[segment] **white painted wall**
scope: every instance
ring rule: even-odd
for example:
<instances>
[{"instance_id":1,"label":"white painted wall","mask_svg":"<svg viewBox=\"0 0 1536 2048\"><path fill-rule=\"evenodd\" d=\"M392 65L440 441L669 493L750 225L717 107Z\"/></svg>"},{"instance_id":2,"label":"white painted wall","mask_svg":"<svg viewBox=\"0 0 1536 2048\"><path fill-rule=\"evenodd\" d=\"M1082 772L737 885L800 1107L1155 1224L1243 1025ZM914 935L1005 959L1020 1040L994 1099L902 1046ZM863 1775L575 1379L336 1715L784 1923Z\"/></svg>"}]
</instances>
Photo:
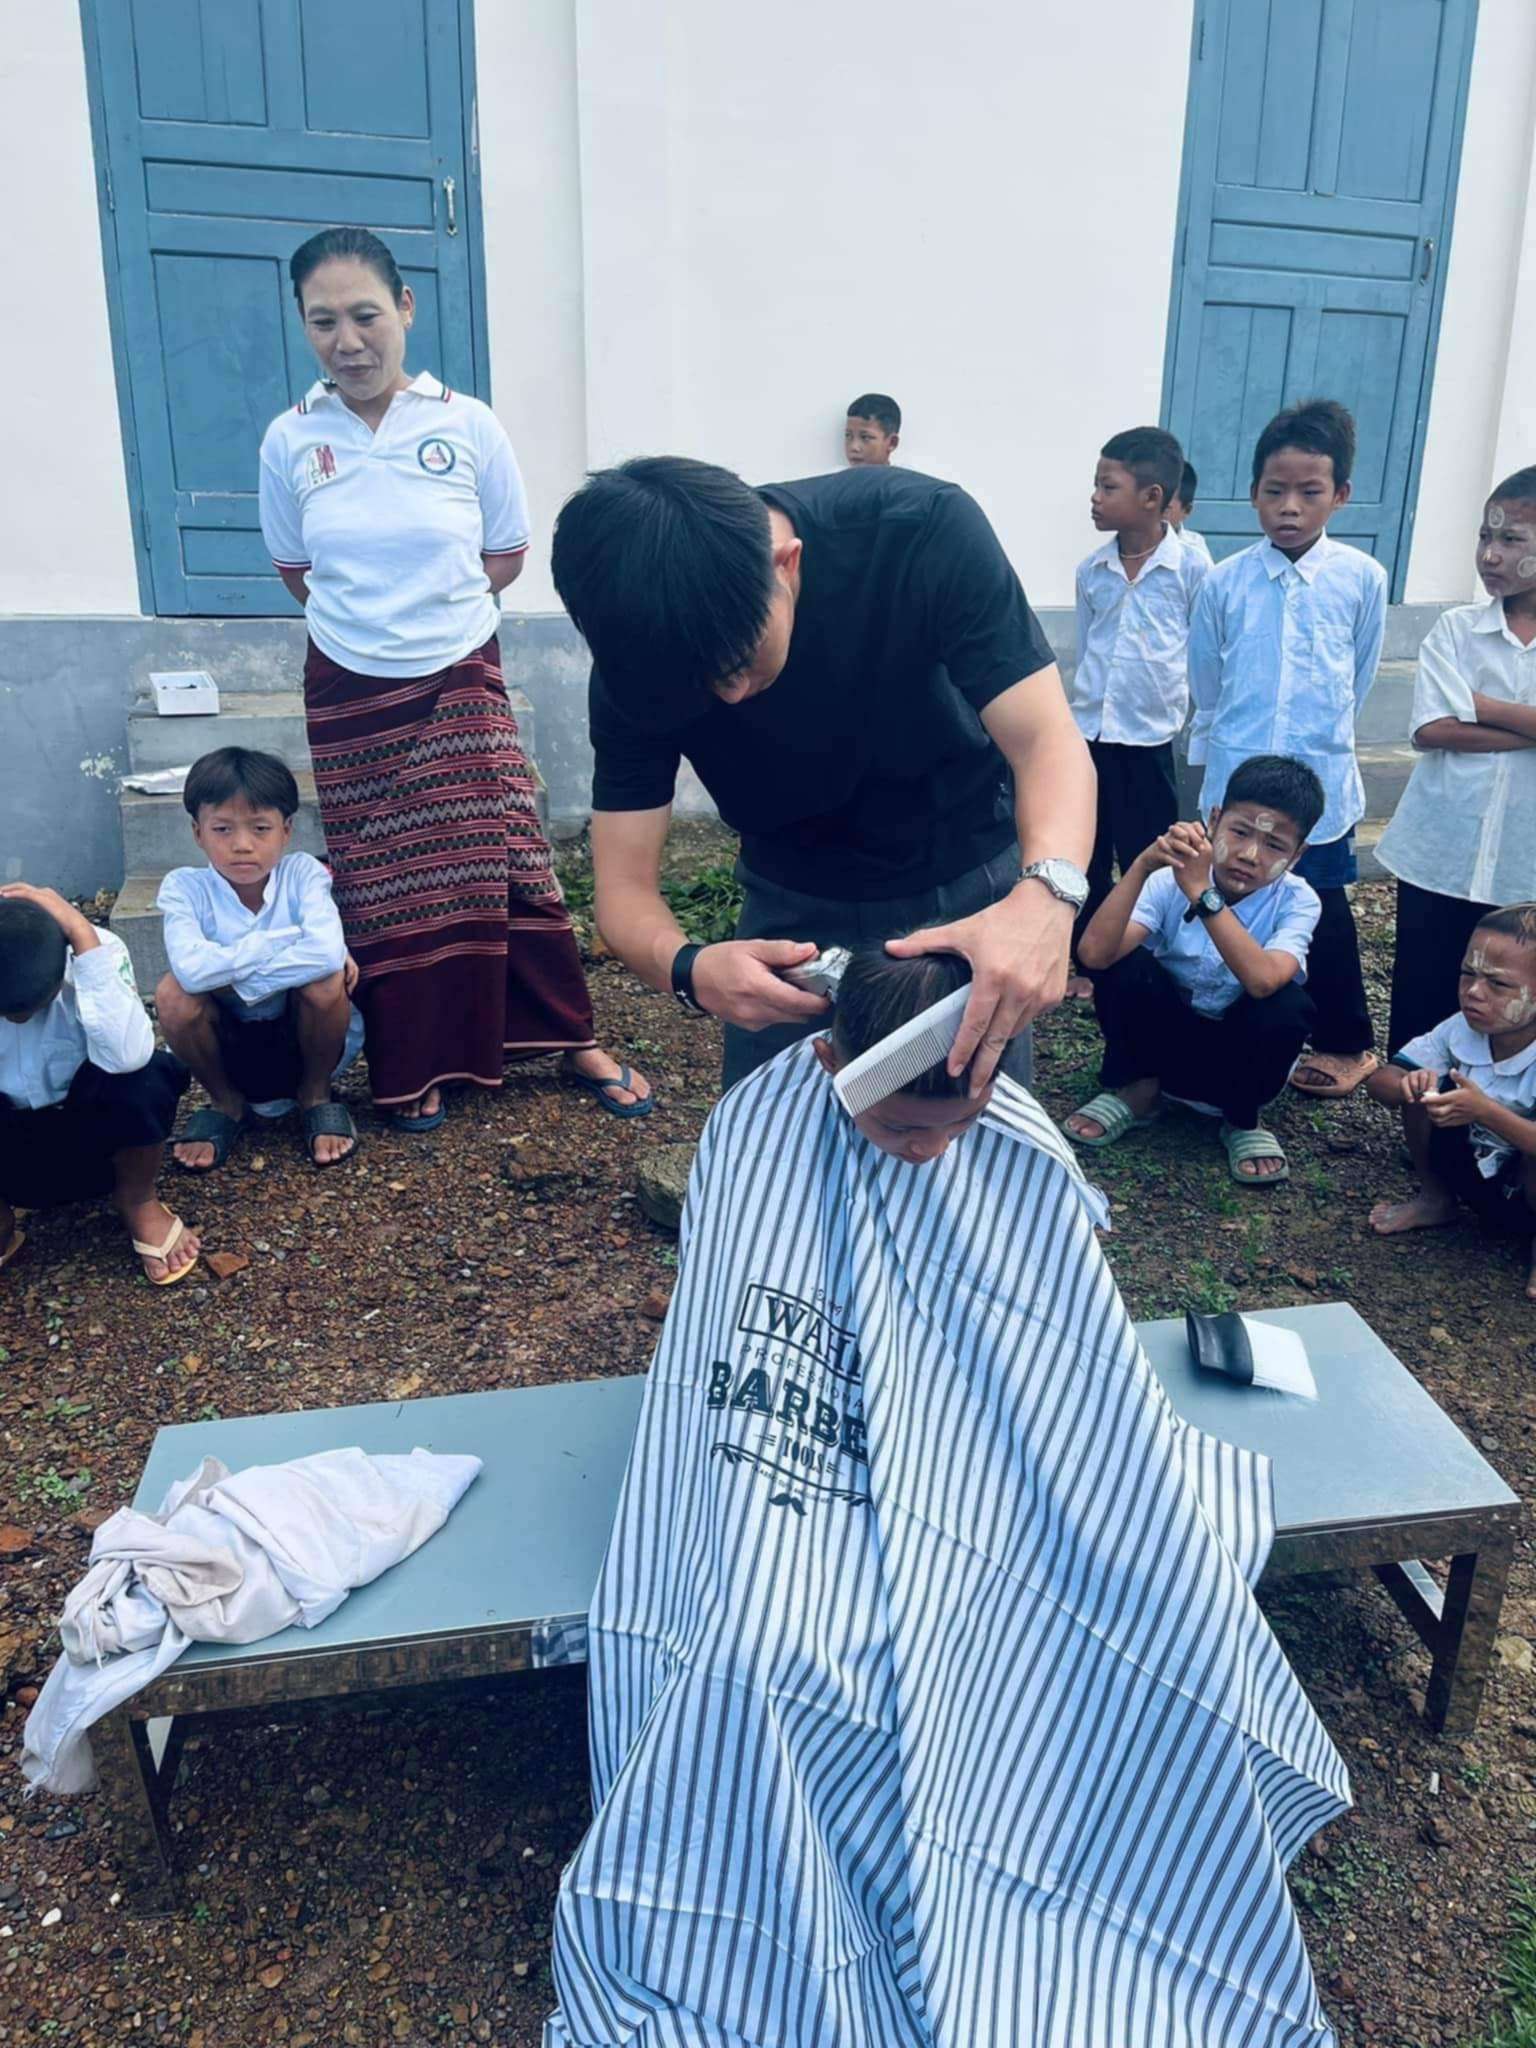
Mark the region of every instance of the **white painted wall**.
<instances>
[{"instance_id":1,"label":"white painted wall","mask_svg":"<svg viewBox=\"0 0 1536 2048\"><path fill-rule=\"evenodd\" d=\"M7 485L0 497L0 615L138 611L138 599L123 449L111 353L79 9L63 0L39 7L26 0L0 0L0 191L7 193L5 267L9 290L0 332L0 384Z\"/></svg>"},{"instance_id":2,"label":"white painted wall","mask_svg":"<svg viewBox=\"0 0 1536 2048\"><path fill-rule=\"evenodd\" d=\"M576 0L586 261L587 417L592 461L663 450L708 456L759 480L839 466L845 402L864 388L892 390L907 415L900 460L964 481L991 513L1036 603L1070 603L1074 565L1095 541L1086 508L1095 452L1110 432L1158 417L1188 67L1191 0L1100 0L1099 6L974 4L945 8L941 22L882 0L785 0L766 17L699 0L646 10L611 0Z\"/></svg>"},{"instance_id":3,"label":"white painted wall","mask_svg":"<svg viewBox=\"0 0 1536 2048\"><path fill-rule=\"evenodd\" d=\"M1536 458L1536 244L1536 213L1528 203L1536 104L1536 7L1531 0L1481 0L1471 77L1454 227L1405 597L1410 601L1465 600L1477 592L1473 555L1478 518L1487 490L1499 475ZM1512 445L1523 433L1526 453L1515 455Z\"/></svg>"}]
</instances>

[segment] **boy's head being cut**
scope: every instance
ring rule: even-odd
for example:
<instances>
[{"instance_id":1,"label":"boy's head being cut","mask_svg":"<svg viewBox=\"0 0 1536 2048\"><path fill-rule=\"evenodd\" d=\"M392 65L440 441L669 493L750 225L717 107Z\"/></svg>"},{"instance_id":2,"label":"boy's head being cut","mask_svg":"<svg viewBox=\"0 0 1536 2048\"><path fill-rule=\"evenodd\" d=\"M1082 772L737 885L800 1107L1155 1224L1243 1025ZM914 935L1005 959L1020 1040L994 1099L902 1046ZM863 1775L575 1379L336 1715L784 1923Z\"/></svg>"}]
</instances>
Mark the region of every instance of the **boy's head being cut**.
<instances>
[{"instance_id":1,"label":"boy's head being cut","mask_svg":"<svg viewBox=\"0 0 1536 2048\"><path fill-rule=\"evenodd\" d=\"M828 1075L834 1074L971 981L971 967L961 956L944 953L900 959L875 946L854 953L842 975L831 1033L814 1041L816 1054ZM898 1090L854 1117L856 1129L881 1151L912 1164L930 1164L979 1119L991 1097L990 1085L979 1098L969 1096L969 1071L953 1076L947 1071L948 1044L929 1066Z\"/></svg>"}]
</instances>

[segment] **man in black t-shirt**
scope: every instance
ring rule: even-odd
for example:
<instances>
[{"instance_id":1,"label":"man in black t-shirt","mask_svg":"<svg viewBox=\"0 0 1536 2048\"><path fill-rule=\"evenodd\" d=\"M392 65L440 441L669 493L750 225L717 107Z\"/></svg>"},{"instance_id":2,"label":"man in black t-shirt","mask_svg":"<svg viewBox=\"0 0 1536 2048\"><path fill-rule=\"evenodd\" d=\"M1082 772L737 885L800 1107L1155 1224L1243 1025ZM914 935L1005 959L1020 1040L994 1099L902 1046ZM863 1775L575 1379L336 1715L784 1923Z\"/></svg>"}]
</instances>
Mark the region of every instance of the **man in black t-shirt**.
<instances>
[{"instance_id":1,"label":"man in black t-shirt","mask_svg":"<svg viewBox=\"0 0 1536 2048\"><path fill-rule=\"evenodd\" d=\"M825 945L869 943L920 927L893 952L956 951L971 960L974 990L950 1064L984 1086L1009 1042L1063 994L1074 910L1083 898L1094 823L1094 778L1047 643L984 513L963 490L908 470L870 466L753 491L728 471L682 458L642 458L593 476L560 513L553 544L554 582L594 654L589 713L595 757L592 831L598 924L607 942L645 981L725 1020L727 1085L821 1021L827 1005L782 978ZM692 946L659 893L658 881L677 769L686 757L740 839L746 898L736 941Z\"/></svg>"}]
</instances>

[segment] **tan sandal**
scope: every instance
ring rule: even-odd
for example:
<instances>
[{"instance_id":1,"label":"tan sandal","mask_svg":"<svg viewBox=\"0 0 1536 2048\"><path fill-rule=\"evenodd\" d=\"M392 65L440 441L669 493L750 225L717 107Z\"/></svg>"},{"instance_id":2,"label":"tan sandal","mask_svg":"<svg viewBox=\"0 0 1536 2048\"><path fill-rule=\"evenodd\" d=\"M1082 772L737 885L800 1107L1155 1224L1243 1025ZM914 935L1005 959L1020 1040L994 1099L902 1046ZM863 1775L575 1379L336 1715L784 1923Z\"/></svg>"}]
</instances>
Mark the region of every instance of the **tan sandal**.
<instances>
[{"instance_id":1,"label":"tan sandal","mask_svg":"<svg viewBox=\"0 0 1536 2048\"><path fill-rule=\"evenodd\" d=\"M155 1246L136 1239L132 1240L133 1249L141 1258L168 1261L168 1256L185 1236L185 1225L180 1217L173 1217L172 1226L162 1244ZM159 1287L173 1285L187 1277L198 1266L198 1255L185 1265L167 1273L161 1279L154 1279L146 1273L145 1277L152 1286Z\"/></svg>"},{"instance_id":2,"label":"tan sandal","mask_svg":"<svg viewBox=\"0 0 1536 2048\"><path fill-rule=\"evenodd\" d=\"M1290 1085L1301 1093L1324 1099L1344 1099L1357 1090L1381 1062L1373 1052L1365 1051L1355 1055L1302 1053L1291 1069ZM1310 1068L1332 1077L1323 1085L1297 1079L1298 1074Z\"/></svg>"}]
</instances>

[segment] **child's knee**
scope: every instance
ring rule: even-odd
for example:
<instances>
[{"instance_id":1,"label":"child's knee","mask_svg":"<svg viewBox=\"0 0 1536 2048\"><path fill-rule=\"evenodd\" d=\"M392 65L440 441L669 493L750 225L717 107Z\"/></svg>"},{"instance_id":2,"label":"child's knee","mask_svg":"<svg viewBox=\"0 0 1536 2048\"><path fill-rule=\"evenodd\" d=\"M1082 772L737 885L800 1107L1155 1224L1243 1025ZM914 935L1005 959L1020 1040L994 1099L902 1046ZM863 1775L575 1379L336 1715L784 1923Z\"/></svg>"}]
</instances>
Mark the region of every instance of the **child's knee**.
<instances>
[{"instance_id":1,"label":"child's knee","mask_svg":"<svg viewBox=\"0 0 1536 2048\"><path fill-rule=\"evenodd\" d=\"M163 1027L173 1029L195 1021L211 1008L211 999L207 996L190 993L182 987L169 970L157 983L154 997L156 1012Z\"/></svg>"},{"instance_id":2,"label":"child's knee","mask_svg":"<svg viewBox=\"0 0 1536 2048\"><path fill-rule=\"evenodd\" d=\"M1314 1019L1315 1007L1305 988L1293 980L1265 997L1252 1002L1250 1008L1250 1022L1259 1032L1276 1037L1298 1036L1305 1038Z\"/></svg>"},{"instance_id":3,"label":"child's knee","mask_svg":"<svg viewBox=\"0 0 1536 2048\"><path fill-rule=\"evenodd\" d=\"M345 998L344 976L341 969L302 986L293 991L294 996L302 1005L323 1009L331 1007Z\"/></svg>"}]
</instances>

